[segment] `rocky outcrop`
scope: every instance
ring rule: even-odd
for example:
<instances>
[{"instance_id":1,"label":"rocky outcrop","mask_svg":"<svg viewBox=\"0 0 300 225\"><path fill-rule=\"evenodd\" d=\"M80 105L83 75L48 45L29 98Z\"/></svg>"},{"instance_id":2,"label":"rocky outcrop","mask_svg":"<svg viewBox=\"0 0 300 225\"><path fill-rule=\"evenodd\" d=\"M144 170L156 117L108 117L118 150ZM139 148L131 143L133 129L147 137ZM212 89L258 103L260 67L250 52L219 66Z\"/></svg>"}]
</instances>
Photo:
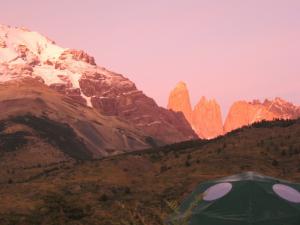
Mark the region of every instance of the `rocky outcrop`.
<instances>
[{"instance_id":1,"label":"rocky outcrop","mask_svg":"<svg viewBox=\"0 0 300 225\"><path fill-rule=\"evenodd\" d=\"M198 136L202 138L209 139L219 136L223 134L223 127L221 110L219 104L214 99L212 100L208 100L204 97L203 96L195 107L193 111L192 118L192 124L194 129L198 135Z\"/></svg>"},{"instance_id":2,"label":"rocky outcrop","mask_svg":"<svg viewBox=\"0 0 300 225\"><path fill-rule=\"evenodd\" d=\"M0 38L0 48L6 48L7 46L5 41Z\"/></svg>"},{"instance_id":3,"label":"rocky outcrop","mask_svg":"<svg viewBox=\"0 0 300 225\"><path fill-rule=\"evenodd\" d=\"M224 125L224 130L226 133L243 126L252 124L252 123L260 121L264 119L267 120L271 120L275 118L275 114L269 111L262 105L255 102L249 103L251 102L243 101L236 101L231 107L226 118Z\"/></svg>"},{"instance_id":4,"label":"rocky outcrop","mask_svg":"<svg viewBox=\"0 0 300 225\"><path fill-rule=\"evenodd\" d=\"M168 104L168 108L174 111L178 112L182 112L185 116L187 120L200 138L209 139L216 137L223 134L222 116L219 104L214 100L207 100L203 96L193 110L191 105L190 100L189 92L187 86L184 82L179 82L176 86L171 92L169 98Z\"/></svg>"},{"instance_id":5,"label":"rocky outcrop","mask_svg":"<svg viewBox=\"0 0 300 225\"><path fill-rule=\"evenodd\" d=\"M88 54L81 50L69 49L67 50L66 50L61 54L59 58L60 60L64 60L71 56L73 60L85 62L92 65L96 65L94 57L88 55Z\"/></svg>"},{"instance_id":6,"label":"rocky outcrop","mask_svg":"<svg viewBox=\"0 0 300 225\"><path fill-rule=\"evenodd\" d=\"M57 45L52 41L36 32L32 32L26 29L14 28L6 26L0 25L0 39L7 43L7 48L0 48L0 83L22 78L27 77L37 79L48 86L57 91L70 97L77 102L81 103L93 108L102 114L125 121L143 132L151 138L155 139L159 144L178 142L197 138L197 136L184 117L182 113L169 110L159 107L154 100L145 95L142 91L138 90L133 82L123 76L96 65L94 58L83 51L63 48Z\"/></svg>"},{"instance_id":7,"label":"rocky outcrop","mask_svg":"<svg viewBox=\"0 0 300 225\"><path fill-rule=\"evenodd\" d=\"M93 106L104 115L117 116L122 119L128 121L147 133L151 136L168 143L176 142L179 140L185 140L197 138L197 136L193 131L189 124L185 119L182 113L173 112L160 107L156 104L154 100L148 97L141 91L137 90L136 86L131 81L119 74L115 74L107 79L105 75L98 72L86 73L80 78L80 87L84 95L90 98Z\"/></svg>"},{"instance_id":8,"label":"rocky outcrop","mask_svg":"<svg viewBox=\"0 0 300 225\"><path fill-rule=\"evenodd\" d=\"M283 99L278 97L277 96L274 100L270 100L266 99L262 104L264 106L270 111L277 115L278 117L284 119L294 119L300 117L300 107L295 105L294 104Z\"/></svg>"},{"instance_id":9,"label":"rocky outcrop","mask_svg":"<svg viewBox=\"0 0 300 225\"><path fill-rule=\"evenodd\" d=\"M208 100L204 97L202 97L191 113L191 107L189 97L189 93L185 83L181 82L172 90L169 99L168 108L183 113L197 134L200 138L209 139L219 136L236 129L262 120L285 119L295 119L300 117L300 107L277 97L273 100L266 99L263 103L258 100L253 100L252 102L240 101L235 102L231 107L225 121L224 126L222 123L222 113L219 104L214 100Z\"/></svg>"},{"instance_id":10,"label":"rocky outcrop","mask_svg":"<svg viewBox=\"0 0 300 225\"><path fill-rule=\"evenodd\" d=\"M183 82L179 82L176 86L171 92L169 97L168 104L167 108L172 110L176 112L182 112L189 123L192 123L192 108L191 106L189 92L185 83Z\"/></svg>"},{"instance_id":11,"label":"rocky outcrop","mask_svg":"<svg viewBox=\"0 0 300 225\"><path fill-rule=\"evenodd\" d=\"M229 132L235 129L239 128L243 126L252 124L252 123L264 120L285 119L295 119L300 117L300 107L296 106L295 105L280 98L276 98L273 100L266 100L262 103L257 100L251 102L241 101L235 102L231 107L225 121L224 128L224 132Z\"/></svg>"}]
</instances>

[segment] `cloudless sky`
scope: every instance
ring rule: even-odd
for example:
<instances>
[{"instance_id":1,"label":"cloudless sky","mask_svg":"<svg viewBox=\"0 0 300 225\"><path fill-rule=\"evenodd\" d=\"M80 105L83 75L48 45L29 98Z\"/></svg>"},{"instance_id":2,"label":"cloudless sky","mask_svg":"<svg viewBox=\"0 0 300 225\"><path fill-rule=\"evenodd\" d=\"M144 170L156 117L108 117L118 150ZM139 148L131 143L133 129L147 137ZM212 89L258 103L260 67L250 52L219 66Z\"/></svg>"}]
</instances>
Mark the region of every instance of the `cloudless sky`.
<instances>
[{"instance_id":1,"label":"cloudless sky","mask_svg":"<svg viewBox=\"0 0 300 225\"><path fill-rule=\"evenodd\" d=\"M233 101L241 99L249 100L256 99L272 98L279 96L300 105L300 0L294 0L113 0L28 0L24 1L10 0L0 2L0 23L15 26L24 26L40 32L64 47L83 49L96 58L97 64L124 75L134 81L139 88L152 97L162 106L166 106L169 92L180 80L185 81L189 87L193 105L203 96L214 98L220 103L225 114Z\"/></svg>"}]
</instances>

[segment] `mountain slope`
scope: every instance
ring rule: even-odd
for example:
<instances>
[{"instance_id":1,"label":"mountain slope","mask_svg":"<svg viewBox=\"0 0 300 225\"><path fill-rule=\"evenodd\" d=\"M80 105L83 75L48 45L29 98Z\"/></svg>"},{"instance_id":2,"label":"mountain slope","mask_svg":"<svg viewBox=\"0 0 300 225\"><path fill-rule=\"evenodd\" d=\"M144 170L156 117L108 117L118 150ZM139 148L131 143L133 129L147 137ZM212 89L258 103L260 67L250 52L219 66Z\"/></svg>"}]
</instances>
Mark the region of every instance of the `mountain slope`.
<instances>
[{"instance_id":1,"label":"mountain slope","mask_svg":"<svg viewBox=\"0 0 300 225\"><path fill-rule=\"evenodd\" d=\"M235 129L239 128L243 126L252 124L252 123L264 120L285 119L295 119L300 117L300 107L293 104L282 99L277 97L273 100L266 100L262 102L255 100L251 102L241 101L235 102L231 107L229 111L224 124L224 128L225 132L229 132Z\"/></svg>"},{"instance_id":2,"label":"mountain slope","mask_svg":"<svg viewBox=\"0 0 300 225\"><path fill-rule=\"evenodd\" d=\"M4 152L8 152L28 148L31 152L37 146L41 144L52 149L61 150L69 157L77 159L85 159L96 158L105 156L148 147L152 144L161 144L153 139L149 142L149 137L141 131L115 117L103 116L94 109L72 100L73 99L51 89L47 86L38 81L28 78L22 80L6 82L0 85L0 108L1 112L0 117L3 137L8 137L0 139L0 145ZM44 154L43 152L37 150L37 155ZM20 145L15 147L10 145L10 138L13 145ZM59 156L56 160L62 160Z\"/></svg>"},{"instance_id":3,"label":"mountain slope","mask_svg":"<svg viewBox=\"0 0 300 225\"><path fill-rule=\"evenodd\" d=\"M36 79L57 91L70 97L75 101L85 104L90 107L94 108L103 115L116 116L127 121L150 136L165 143L169 143L198 138L181 113L172 112L158 106L153 99L149 98L136 88L135 84L123 76L96 65L95 59L84 52L79 50L62 48L47 38L36 32L32 32L23 28L16 28L0 25L0 82L5 82L28 77Z\"/></svg>"},{"instance_id":4,"label":"mountain slope","mask_svg":"<svg viewBox=\"0 0 300 225\"><path fill-rule=\"evenodd\" d=\"M293 121L278 121L257 123L250 127L241 128L222 137L208 141L191 141L163 147L119 155L93 161L77 162L66 161L58 163L32 167L23 167L17 164L13 167L1 160L0 167L0 218L1 224L57 224L57 220L61 224L97 224L101 225L124 224L146 224L159 225L163 224L163 219L170 211L165 201L180 201L193 190L197 184L204 181L251 170L267 175L290 180L300 183L300 120ZM15 158L14 154L10 153L10 159Z\"/></svg>"}]
</instances>

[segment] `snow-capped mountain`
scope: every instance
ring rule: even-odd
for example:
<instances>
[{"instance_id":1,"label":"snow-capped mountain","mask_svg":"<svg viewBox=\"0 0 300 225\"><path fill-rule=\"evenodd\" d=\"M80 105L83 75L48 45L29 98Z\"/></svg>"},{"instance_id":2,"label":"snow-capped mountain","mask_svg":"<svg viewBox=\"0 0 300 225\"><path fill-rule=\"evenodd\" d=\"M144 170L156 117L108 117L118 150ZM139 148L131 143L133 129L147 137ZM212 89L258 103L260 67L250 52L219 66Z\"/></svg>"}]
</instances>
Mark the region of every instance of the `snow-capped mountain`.
<instances>
[{"instance_id":1,"label":"snow-capped mountain","mask_svg":"<svg viewBox=\"0 0 300 225\"><path fill-rule=\"evenodd\" d=\"M167 110L158 106L154 100L144 95L142 91L138 90L133 82L121 75L110 71L97 65L94 58L83 51L73 49L63 48L55 44L55 42L36 32L29 31L28 29L0 25L0 83L22 78L29 77L38 80L61 93L65 94L76 101L86 105L95 109L103 115L116 116L142 130L148 135L165 143L183 141L197 137L182 114Z\"/></svg>"},{"instance_id":2,"label":"snow-capped mountain","mask_svg":"<svg viewBox=\"0 0 300 225\"><path fill-rule=\"evenodd\" d=\"M72 50L60 47L53 41L36 32L32 32L24 28L15 28L3 25L0 25L0 75L0 82L5 82L13 79L17 79L27 77L33 77L39 79L49 86L62 90L77 94L86 100L91 107L90 99L82 93L75 90L80 88L79 81L82 75L82 73L88 70L95 70L100 73L104 73L109 74L104 69L96 66L94 58L81 51Z\"/></svg>"}]
</instances>

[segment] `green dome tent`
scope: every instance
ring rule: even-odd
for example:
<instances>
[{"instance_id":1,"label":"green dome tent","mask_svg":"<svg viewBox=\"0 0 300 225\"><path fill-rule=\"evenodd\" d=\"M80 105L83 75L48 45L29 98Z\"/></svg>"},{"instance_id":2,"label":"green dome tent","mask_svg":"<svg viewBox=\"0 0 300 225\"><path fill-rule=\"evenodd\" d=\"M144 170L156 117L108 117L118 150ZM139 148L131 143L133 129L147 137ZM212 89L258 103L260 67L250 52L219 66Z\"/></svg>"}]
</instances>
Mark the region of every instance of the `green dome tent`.
<instances>
[{"instance_id":1,"label":"green dome tent","mask_svg":"<svg viewBox=\"0 0 300 225\"><path fill-rule=\"evenodd\" d=\"M195 190L182 204L177 211L166 223L170 225L261 225L300 225L300 184L297 184L251 172L240 174L216 180L206 182L199 185Z\"/></svg>"}]
</instances>

